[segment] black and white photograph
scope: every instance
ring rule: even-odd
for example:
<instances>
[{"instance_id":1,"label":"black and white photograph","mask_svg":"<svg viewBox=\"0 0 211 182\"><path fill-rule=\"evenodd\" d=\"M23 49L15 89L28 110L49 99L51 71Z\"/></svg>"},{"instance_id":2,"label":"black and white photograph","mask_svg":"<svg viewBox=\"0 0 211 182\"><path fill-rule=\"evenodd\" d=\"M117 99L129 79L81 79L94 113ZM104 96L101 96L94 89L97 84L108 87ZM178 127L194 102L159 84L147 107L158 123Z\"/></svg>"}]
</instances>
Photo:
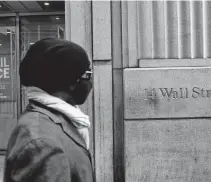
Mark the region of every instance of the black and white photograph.
<instances>
[{"instance_id":1,"label":"black and white photograph","mask_svg":"<svg viewBox=\"0 0 211 182\"><path fill-rule=\"evenodd\" d=\"M0 182L211 182L211 1L207 0L86 0L35 1L31 0L25 1L0 1Z\"/></svg>"}]
</instances>

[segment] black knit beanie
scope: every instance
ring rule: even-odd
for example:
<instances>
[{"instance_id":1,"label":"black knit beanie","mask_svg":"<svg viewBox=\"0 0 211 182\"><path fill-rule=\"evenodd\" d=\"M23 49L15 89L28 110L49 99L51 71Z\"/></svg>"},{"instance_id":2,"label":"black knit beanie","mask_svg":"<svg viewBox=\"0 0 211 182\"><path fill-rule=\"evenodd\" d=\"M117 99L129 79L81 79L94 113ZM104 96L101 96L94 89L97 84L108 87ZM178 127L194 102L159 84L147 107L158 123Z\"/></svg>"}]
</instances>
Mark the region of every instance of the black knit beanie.
<instances>
[{"instance_id":1,"label":"black knit beanie","mask_svg":"<svg viewBox=\"0 0 211 182\"><path fill-rule=\"evenodd\" d=\"M37 42L29 48L28 52L22 61L20 65L19 71L21 83L25 86L35 86L41 88L47 92L51 92L60 90L66 88L72 84L76 83L76 82L85 72L89 67L90 63L87 55L84 49L78 45L72 42L64 40L58 40L49 38L47 39L43 39Z\"/></svg>"}]
</instances>

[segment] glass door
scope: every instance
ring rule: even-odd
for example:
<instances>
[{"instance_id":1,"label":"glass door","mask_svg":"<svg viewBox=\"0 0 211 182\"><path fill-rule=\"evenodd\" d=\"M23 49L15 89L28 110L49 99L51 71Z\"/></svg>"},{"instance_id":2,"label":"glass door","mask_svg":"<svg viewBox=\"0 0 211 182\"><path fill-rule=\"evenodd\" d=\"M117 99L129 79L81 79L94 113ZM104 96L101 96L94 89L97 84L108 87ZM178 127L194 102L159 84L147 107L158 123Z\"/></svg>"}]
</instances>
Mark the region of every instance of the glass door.
<instances>
[{"instance_id":1,"label":"glass door","mask_svg":"<svg viewBox=\"0 0 211 182\"><path fill-rule=\"evenodd\" d=\"M3 170L4 162L5 148L6 150L8 140L13 129L17 122L17 105L18 103L16 95L18 87L16 86L17 80L17 74L16 67L17 69L16 52L17 45L16 42L17 35L16 34L16 17L0 17L0 181L4 180L3 179Z\"/></svg>"}]
</instances>

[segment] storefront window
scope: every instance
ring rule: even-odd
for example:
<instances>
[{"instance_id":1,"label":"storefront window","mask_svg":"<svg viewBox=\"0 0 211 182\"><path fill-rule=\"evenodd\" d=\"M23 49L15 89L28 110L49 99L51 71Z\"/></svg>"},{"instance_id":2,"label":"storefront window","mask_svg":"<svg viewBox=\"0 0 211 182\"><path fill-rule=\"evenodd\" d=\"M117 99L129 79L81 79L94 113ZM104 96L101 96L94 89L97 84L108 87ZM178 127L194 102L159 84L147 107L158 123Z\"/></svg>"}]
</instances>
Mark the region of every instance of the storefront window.
<instances>
[{"instance_id":1,"label":"storefront window","mask_svg":"<svg viewBox=\"0 0 211 182\"><path fill-rule=\"evenodd\" d=\"M14 68L16 61L16 43L15 22L15 18L0 18L0 114L4 113L6 114L12 112L12 108L8 106L12 104L7 102L9 101L13 101L14 100L13 93L13 82L15 78L14 72Z\"/></svg>"},{"instance_id":2,"label":"storefront window","mask_svg":"<svg viewBox=\"0 0 211 182\"><path fill-rule=\"evenodd\" d=\"M64 39L64 35L65 23L64 15L60 15L56 16L37 16L25 17L21 18L21 34L20 32L21 38L21 60L25 55L25 54L30 46L31 45L35 43L37 41L44 38L53 38Z\"/></svg>"},{"instance_id":3,"label":"storefront window","mask_svg":"<svg viewBox=\"0 0 211 182\"><path fill-rule=\"evenodd\" d=\"M34 44L35 42L44 38L53 38L64 39L65 34L64 29L65 31L65 19L64 15L53 16L49 16L43 15L45 16L32 16L22 17L21 20L21 30L20 34L21 42L21 60L23 59L26 53L30 46ZM22 89L22 105L23 109L24 109L28 102L26 98L25 97L25 91L26 90Z\"/></svg>"},{"instance_id":4,"label":"storefront window","mask_svg":"<svg viewBox=\"0 0 211 182\"><path fill-rule=\"evenodd\" d=\"M16 41L15 22L15 18L7 17L9 18L2 18L4 17L0 18L0 129L1 127L0 136L0 149L5 148L6 146L7 141L13 127L14 127L15 123L14 119L13 119L16 112L15 108L16 108L17 103L15 100L14 94L17 90L14 86L14 82L16 79L15 69L16 61ZM5 156L0 153L0 182L4 181L3 180L4 168L4 160Z\"/></svg>"}]
</instances>

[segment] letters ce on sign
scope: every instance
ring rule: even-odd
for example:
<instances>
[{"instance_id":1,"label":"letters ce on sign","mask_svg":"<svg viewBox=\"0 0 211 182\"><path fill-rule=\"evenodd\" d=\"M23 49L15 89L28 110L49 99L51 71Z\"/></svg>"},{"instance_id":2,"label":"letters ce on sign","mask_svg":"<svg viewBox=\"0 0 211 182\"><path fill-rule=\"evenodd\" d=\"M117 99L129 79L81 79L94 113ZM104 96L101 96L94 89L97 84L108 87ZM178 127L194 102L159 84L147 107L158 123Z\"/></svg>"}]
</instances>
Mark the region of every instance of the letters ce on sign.
<instances>
[{"instance_id":1,"label":"letters ce on sign","mask_svg":"<svg viewBox=\"0 0 211 182\"><path fill-rule=\"evenodd\" d=\"M170 118L203 117L211 117L211 67L206 67L194 68L189 67L187 68L144 68L124 69L124 99L125 119L135 119L158 118Z\"/></svg>"},{"instance_id":2,"label":"letters ce on sign","mask_svg":"<svg viewBox=\"0 0 211 182\"><path fill-rule=\"evenodd\" d=\"M11 64L10 59L6 58L10 56L0 56L0 101L6 101L11 100L13 99L12 95L13 97L12 86L12 79L11 68Z\"/></svg>"}]
</instances>

